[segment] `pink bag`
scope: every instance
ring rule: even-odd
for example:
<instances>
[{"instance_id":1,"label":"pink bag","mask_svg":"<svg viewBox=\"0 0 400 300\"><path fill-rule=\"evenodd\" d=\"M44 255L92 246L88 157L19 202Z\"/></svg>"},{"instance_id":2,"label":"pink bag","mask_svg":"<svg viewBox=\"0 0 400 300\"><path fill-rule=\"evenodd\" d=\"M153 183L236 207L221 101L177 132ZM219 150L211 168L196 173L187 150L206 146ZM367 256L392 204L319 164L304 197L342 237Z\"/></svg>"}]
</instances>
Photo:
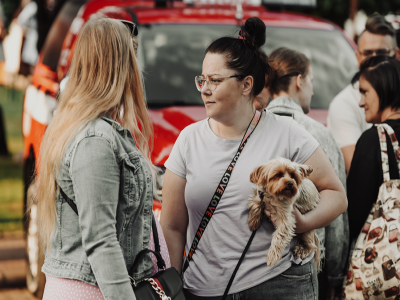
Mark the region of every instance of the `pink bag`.
<instances>
[{"instance_id":1,"label":"pink bag","mask_svg":"<svg viewBox=\"0 0 400 300\"><path fill-rule=\"evenodd\" d=\"M156 223L161 254L163 259L164 259L166 265L166 269L170 268L171 264L168 250L164 235L160 224L153 210L154 218ZM157 260L154 254L150 253L150 255L153 265L152 276L158 272ZM151 229L149 245L149 249L155 251L155 246L153 234L152 230Z\"/></svg>"}]
</instances>

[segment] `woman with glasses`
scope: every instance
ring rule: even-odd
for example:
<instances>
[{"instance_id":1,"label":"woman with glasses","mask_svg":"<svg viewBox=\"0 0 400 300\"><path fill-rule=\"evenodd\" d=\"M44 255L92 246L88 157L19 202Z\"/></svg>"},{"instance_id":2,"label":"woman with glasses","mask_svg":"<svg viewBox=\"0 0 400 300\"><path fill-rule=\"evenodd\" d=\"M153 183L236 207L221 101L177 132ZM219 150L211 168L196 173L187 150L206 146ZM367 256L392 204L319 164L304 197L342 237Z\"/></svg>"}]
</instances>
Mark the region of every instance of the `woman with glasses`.
<instances>
[{"instance_id":1,"label":"woman with glasses","mask_svg":"<svg viewBox=\"0 0 400 300\"><path fill-rule=\"evenodd\" d=\"M133 24L111 19L95 19L87 22L81 30L75 49L69 72L69 79L60 97L56 113L46 131L42 145L37 179L39 183L37 202L40 238L46 252L46 257L42 270L46 275L46 283L43 300L56 299L136 299L128 277L139 280L152 274L152 263L149 256L145 257L134 271L128 274L137 254L149 245L152 219L153 184L152 171L153 167L150 160L150 147L153 138L152 127L143 94L142 80L135 55L133 37L136 33Z\"/></svg>"},{"instance_id":2,"label":"woman with glasses","mask_svg":"<svg viewBox=\"0 0 400 300\"><path fill-rule=\"evenodd\" d=\"M283 157L299 163L311 165L314 170L310 178L321 193L321 201L316 209L304 215L295 210L296 232L299 233L326 226L347 209L347 201L344 190L328 159L314 138L303 128L290 118L277 116L268 111L256 112L253 99L270 83L273 74L266 55L260 48L265 42L265 25L258 17L252 17L242 26L238 38L221 37L207 47L201 75L195 78L195 82L204 102L208 118L187 127L180 134L165 165L167 169L164 180L161 222L170 253L172 267L185 271L183 276L186 299L220 299L251 235L248 225L248 200L253 188L250 182L250 174L257 166L277 157ZM276 215L267 212L273 222L264 218L238 270L227 299L316 299L318 292L316 268L312 255L303 259L294 257L293 250L296 245L295 237L274 266L268 266L265 256L270 246Z\"/></svg>"}]
</instances>

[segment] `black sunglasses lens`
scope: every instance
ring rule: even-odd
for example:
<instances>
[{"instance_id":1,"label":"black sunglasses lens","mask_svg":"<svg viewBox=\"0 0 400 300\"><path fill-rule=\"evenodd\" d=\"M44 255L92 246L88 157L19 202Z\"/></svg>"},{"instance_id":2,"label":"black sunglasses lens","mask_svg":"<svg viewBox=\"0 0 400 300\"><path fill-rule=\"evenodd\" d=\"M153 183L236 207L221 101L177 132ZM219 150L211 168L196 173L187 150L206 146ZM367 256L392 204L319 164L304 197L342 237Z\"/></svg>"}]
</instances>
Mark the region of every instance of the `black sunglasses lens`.
<instances>
[{"instance_id":1,"label":"black sunglasses lens","mask_svg":"<svg viewBox=\"0 0 400 300\"><path fill-rule=\"evenodd\" d=\"M132 35L137 36L138 34L138 30L136 24L135 24L131 22L126 21L122 21L122 22L129 30Z\"/></svg>"}]
</instances>

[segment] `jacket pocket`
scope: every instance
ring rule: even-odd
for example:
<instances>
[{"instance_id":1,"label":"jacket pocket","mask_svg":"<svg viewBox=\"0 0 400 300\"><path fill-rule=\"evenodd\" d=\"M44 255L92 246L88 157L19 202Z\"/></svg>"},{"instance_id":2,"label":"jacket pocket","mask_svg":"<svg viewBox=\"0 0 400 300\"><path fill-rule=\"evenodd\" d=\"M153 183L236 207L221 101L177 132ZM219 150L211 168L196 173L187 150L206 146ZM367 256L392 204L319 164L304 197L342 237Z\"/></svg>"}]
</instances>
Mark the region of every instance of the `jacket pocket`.
<instances>
[{"instance_id":1,"label":"jacket pocket","mask_svg":"<svg viewBox=\"0 0 400 300\"><path fill-rule=\"evenodd\" d=\"M131 169L136 175L137 172L141 167L140 157L138 156L134 156L132 157L127 157L123 160L127 167L127 168Z\"/></svg>"},{"instance_id":2,"label":"jacket pocket","mask_svg":"<svg viewBox=\"0 0 400 300\"><path fill-rule=\"evenodd\" d=\"M136 215L139 204L140 194L140 185L143 184L143 173L140 159L137 155L132 157L127 157L123 159L123 167L121 174L122 176L121 181L123 184L122 191L123 189L123 196L119 204L122 213L120 221L121 227L122 227L120 232L123 232L129 224L132 218Z\"/></svg>"}]
</instances>

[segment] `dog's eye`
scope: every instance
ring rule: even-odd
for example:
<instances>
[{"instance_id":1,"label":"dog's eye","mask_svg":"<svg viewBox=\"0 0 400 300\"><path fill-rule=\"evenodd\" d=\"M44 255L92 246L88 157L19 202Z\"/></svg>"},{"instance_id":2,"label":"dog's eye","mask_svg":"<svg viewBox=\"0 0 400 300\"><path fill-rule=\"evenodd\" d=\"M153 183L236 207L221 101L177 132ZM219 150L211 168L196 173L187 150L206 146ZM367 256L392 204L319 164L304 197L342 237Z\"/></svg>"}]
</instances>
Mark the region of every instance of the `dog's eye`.
<instances>
[{"instance_id":1,"label":"dog's eye","mask_svg":"<svg viewBox=\"0 0 400 300\"><path fill-rule=\"evenodd\" d=\"M291 177L293 180L295 177L295 176L292 172Z\"/></svg>"},{"instance_id":2,"label":"dog's eye","mask_svg":"<svg viewBox=\"0 0 400 300\"><path fill-rule=\"evenodd\" d=\"M281 172L276 175L278 177L283 177L283 173Z\"/></svg>"}]
</instances>

